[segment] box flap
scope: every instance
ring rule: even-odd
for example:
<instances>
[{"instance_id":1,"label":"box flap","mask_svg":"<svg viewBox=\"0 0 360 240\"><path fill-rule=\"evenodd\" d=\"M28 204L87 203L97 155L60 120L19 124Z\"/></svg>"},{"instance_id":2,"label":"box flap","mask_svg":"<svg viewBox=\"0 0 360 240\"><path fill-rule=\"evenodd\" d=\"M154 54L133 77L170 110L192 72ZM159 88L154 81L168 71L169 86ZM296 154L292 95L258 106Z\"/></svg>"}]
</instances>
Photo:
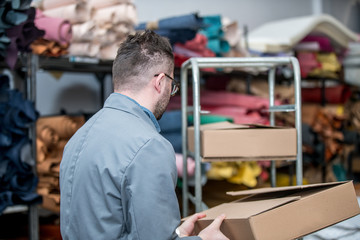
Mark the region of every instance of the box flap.
<instances>
[{"instance_id":1,"label":"box flap","mask_svg":"<svg viewBox=\"0 0 360 240\"><path fill-rule=\"evenodd\" d=\"M237 203L238 202L225 203L204 211L202 212L206 213L206 217L199 220L206 220L213 219L222 214L226 214L226 219L245 219L250 217L261 213L277 207L293 201L299 200L301 198L298 196L291 197L287 197L271 199L259 201L253 201Z\"/></svg>"},{"instance_id":2,"label":"box flap","mask_svg":"<svg viewBox=\"0 0 360 240\"><path fill-rule=\"evenodd\" d=\"M228 195L235 196L239 196L250 195L266 193L278 192L291 190L298 189L305 189L318 187L325 186L330 186L337 185L345 183L346 182L331 182L329 183L321 183L317 184L301 185L296 186L280 187L275 187L263 188L255 189L240 191L231 191L227 192Z\"/></svg>"},{"instance_id":3,"label":"box flap","mask_svg":"<svg viewBox=\"0 0 360 240\"><path fill-rule=\"evenodd\" d=\"M356 196L354 187L351 181L309 185L305 186L283 187L283 189L292 189L284 192L267 193L256 195L239 199L238 201L227 204L223 204L205 211L207 215L206 219L201 219L195 223L196 234L213 222L211 221L223 212L227 215L221 226L221 230L229 239L238 240L260 239L265 240L296 239L351 217L359 213L359 206ZM298 188L308 188L303 190Z\"/></svg>"},{"instance_id":4,"label":"box flap","mask_svg":"<svg viewBox=\"0 0 360 240\"><path fill-rule=\"evenodd\" d=\"M200 127L201 130L210 130L227 129L233 129L250 128L247 125L235 124L225 121L223 122L213 123L205 124L201 124ZM192 128L194 127L189 127Z\"/></svg>"}]
</instances>

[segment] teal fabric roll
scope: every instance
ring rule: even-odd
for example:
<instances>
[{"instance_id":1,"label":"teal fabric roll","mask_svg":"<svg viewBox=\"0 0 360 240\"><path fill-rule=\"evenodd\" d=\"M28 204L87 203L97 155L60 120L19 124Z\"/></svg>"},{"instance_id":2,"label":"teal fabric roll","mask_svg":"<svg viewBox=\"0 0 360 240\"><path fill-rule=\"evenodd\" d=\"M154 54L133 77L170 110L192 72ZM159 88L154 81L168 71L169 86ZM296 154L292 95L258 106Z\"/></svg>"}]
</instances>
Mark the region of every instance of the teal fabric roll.
<instances>
[{"instance_id":1,"label":"teal fabric roll","mask_svg":"<svg viewBox=\"0 0 360 240\"><path fill-rule=\"evenodd\" d=\"M234 121L231 117L216 115L204 115L200 116L200 124L203 124L214 123L227 121L233 123ZM193 115L189 115L188 118L188 123L189 125L193 125Z\"/></svg>"},{"instance_id":2,"label":"teal fabric roll","mask_svg":"<svg viewBox=\"0 0 360 240\"><path fill-rule=\"evenodd\" d=\"M207 47L217 54L218 56L228 52L229 50L230 52L230 46L228 42L226 40L220 39L216 38L218 39L208 39Z\"/></svg>"},{"instance_id":3,"label":"teal fabric roll","mask_svg":"<svg viewBox=\"0 0 360 240\"><path fill-rule=\"evenodd\" d=\"M207 16L203 17L203 21L204 27L203 27L201 32L208 38L219 38L223 37L224 33L222 29L221 18L221 16L219 15L215 15L213 16Z\"/></svg>"},{"instance_id":4,"label":"teal fabric roll","mask_svg":"<svg viewBox=\"0 0 360 240\"><path fill-rule=\"evenodd\" d=\"M230 45L224 38L223 40L224 33L222 29L221 16L219 15L214 15L212 16L207 16L203 17L203 19L204 27L201 29L200 33L206 36L208 39L207 47L211 50L218 56L223 56L221 55L230 51Z\"/></svg>"}]
</instances>

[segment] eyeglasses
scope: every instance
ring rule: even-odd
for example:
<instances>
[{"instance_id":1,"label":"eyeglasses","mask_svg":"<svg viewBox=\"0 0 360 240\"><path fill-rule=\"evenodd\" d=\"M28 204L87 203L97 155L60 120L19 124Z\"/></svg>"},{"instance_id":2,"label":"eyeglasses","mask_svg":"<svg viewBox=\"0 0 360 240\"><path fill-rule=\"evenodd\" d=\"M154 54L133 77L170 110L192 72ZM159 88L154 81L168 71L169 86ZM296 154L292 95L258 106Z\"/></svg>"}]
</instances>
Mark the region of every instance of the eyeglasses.
<instances>
[{"instance_id":1,"label":"eyeglasses","mask_svg":"<svg viewBox=\"0 0 360 240\"><path fill-rule=\"evenodd\" d=\"M169 74L164 73L165 76L172 80L172 87L171 96L173 96L178 92L179 88L179 84L178 81L177 83L175 79L168 75ZM154 77L158 77L159 75L160 74L155 74Z\"/></svg>"}]
</instances>

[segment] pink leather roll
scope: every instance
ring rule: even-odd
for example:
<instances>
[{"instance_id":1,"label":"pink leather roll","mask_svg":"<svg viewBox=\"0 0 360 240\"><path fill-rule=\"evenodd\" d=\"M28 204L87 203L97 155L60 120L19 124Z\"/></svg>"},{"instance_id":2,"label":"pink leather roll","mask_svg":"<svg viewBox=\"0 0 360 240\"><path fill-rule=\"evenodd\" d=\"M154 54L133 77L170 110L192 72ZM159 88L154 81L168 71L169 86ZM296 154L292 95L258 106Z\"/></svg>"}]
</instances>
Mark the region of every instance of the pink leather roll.
<instances>
[{"instance_id":1,"label":"pink leather roll","mask_svg":"<svg viewBox=\"0 0 360 240\"><path fill-rule=\"evenodd\" d=\"M269 107L269 100L261 97L244 94L233 93L225 91L201 91L201 97L200 101L201 105L205 105L210 107L233 106L243 107L248 109L249 111L253 110L268 109ZM277 100L275 100L275 105L279 105L281 103Z\"/></svg>"},{"instance_id":2,"label":"pink leather roll","mask_svg":"<svg viewBox=\"0 0 360 240\"><path fill-rule=\"evenodd\" d=\"M178 176L181 177L183 176L183 158L182 154L175 153L176 159L176 163ZM187 172L188 176L193 176L195 171L195 163L194 159L190 158L188 158L187 161Z\"/></svg>"},{"instance_id":3,"label":"pink leather roll","mask_svg":"<svg viewBox=\"0 0 360 240\"><path fill-rule=\"evenodd\" d=\"M52 40L64 45L70 43L72 36L72 30L71 25L69 21L62 18L48 17L43 14L41 10L37 9L36 16L35 20L34 20L36 27L40 29L45 31L45 34L43 38L48 40Z\"/></svg>"},{"instance_id":4,"label":"pink leather roll","mask_svg":"<svg viewBox=\"0 0 360 240\"><path fill-rule=\"evenodd\" d=\"M215 53L207 47L208 38L203 34L197 33L194 39L188 41L183 44L177 42L174 46L174 52L184 56L191 57L215 57Z\"/></svg>"}]
</instances>

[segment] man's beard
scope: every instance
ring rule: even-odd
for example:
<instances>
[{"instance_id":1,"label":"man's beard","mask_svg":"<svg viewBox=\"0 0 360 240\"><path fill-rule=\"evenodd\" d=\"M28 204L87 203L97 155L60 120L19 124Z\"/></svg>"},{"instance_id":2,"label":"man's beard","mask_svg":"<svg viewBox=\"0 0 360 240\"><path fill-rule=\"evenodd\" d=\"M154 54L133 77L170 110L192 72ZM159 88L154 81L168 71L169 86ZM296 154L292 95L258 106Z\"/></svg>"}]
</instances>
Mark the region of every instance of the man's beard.
<instances>
[{"instance_id":1,"label":"man's beard","mask_svg":"<svg viewBox=\"0 0 360 240\"><path fill-rule=\"evenodd\" d=\"M160 120L164 112L165 112L170 99L170 94L164 94L161 98L156 104L155 106L154 115L157 120ZM169 91L165 91L165 92L169 92L170 90Z\"/></svg>"}]
</instances>

